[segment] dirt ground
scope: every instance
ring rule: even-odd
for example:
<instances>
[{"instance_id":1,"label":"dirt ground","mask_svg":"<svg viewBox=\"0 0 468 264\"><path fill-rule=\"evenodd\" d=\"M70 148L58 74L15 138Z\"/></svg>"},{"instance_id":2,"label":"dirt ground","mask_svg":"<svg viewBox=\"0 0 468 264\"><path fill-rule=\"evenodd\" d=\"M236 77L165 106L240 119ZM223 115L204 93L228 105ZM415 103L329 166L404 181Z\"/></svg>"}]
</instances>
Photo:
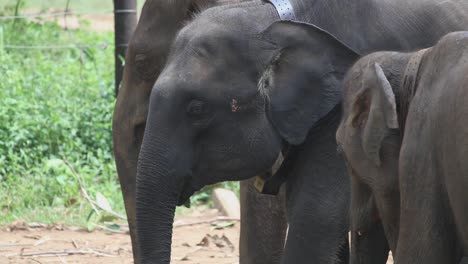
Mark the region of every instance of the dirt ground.
<instances>
[{"instance_id":1,"label":"dirt ground","mask_svg":"<svg viewBox=\"0 0 468 264\"><path fill-rule=\"evenodd\" d=\"M94 264L117 263L133 263L131 247L129 236L124 230L117 233L113 232L100 231L88 232L82 229L57 225L48 226L34 223L28 224L18 221L9 226L0 229L0 263L22 264L39 263L85 263ZM205 210L201 212L195 212L188 216L176 217L172 250L172 263L181 264L238 264L239 221L226 220L212 221L216 219L224 219L214 210Z\"/></svg>"},{"instance_id":2,"label":"dirt ground","mask_svg":"<svg viewBox=\"0 0 468 264\"><path fill-rule=\"evenodd\" d=\"M0 264L67 263L105 264L110 263L133 263L130 239L124 228L117 233L113 232L100 231L88 232L80 229L58 225L47 226L33 223L29 224L19 221L7 227L3 227L0 231ZM172 263L177 264L238 264L239 221L225 220L214 210L204 210L195 212L188 216L176 217L172 249ZM394 264L391 260L386 264Z\"/></svg>"},{"instance_id":3,"label":"dirt ground","mask_svg":"<svg viewBox=\"0 0 468 264\"><path fill-rule=\"evenodd\" d=\"M104 15L83 15L79 17L75 17L71 16L67 17L66 19L62 17L56 18L58 23L64 28L73 29L78 28L80 23L78 22L81 20L86 20L90 22L92 29L99 32L110 31L114 30L114 15L102 14Z\"/></svg>"},{"instance_id":4,"label":"dirt ground","mask_svg":"<svg viewBox=\"0 0 468 264\"><path fill-rule=\"evenodd\" d=\"M89 22L91 29L95 31L100 32L114 31L114 14L81 14L79 15L72 15L48 16L31 19L34 21L56 21L62 28L67 29L75 29L80 27L80 21L84 20ZM36 15L43 13L37 9L28 9L22 11L21 15ZM51 14L58 13L63 13L63 10L58 10L51 9L47 13Z\"/></svg>"}]
</instances>

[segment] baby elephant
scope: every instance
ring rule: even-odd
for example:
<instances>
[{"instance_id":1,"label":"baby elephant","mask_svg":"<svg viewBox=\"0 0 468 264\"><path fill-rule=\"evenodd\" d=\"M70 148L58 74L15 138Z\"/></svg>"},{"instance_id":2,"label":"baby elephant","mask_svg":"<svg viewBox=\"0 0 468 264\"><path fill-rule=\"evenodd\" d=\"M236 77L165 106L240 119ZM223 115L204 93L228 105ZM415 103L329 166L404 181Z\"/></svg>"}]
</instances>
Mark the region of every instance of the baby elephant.
<instances>
[{"instance_id":1,"label":"baby elephant","mask_svg":"<svg viewBox=\"0 0 468 264\"><path fill-rule=\"evenodd\" d=\"M388 247L393 253L396 264L446 264L467 263L468 249L468 32L454 32L443 37L434 47L413 53L377 52L361 59L349 70L344 83L343 118L337 132L337 140L347 162L352 185L351 214L352 242L352 263L381 263L388 253Z\"/></svg>"}]
</instances>

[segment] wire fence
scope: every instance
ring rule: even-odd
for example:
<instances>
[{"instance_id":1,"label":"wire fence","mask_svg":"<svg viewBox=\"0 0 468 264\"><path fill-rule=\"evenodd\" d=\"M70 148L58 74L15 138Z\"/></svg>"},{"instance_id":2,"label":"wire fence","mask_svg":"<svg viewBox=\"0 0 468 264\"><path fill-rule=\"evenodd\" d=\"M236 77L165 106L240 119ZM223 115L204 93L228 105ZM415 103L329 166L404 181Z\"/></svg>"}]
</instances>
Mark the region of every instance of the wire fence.
<instances>
[{"instance_id":1,"label":"wire fence","mask_svg":"<svg viewBox=\"0 0 468 264\"><path fill-rule=\"evenodd\" d=\"M94 15L111 14L115 12L111 10L109 11L98 11L76 12L66 11L62 12L44 13L33 14L21 15L13 16L15 15L9 16L0 16L0 21L4 20L21 19L29 19L47 17L53 17L68 16L89 15Z\"/></svg>"},{"instance_id":2,"label":"wire fence","mask_svg":"<svg viewBox=\"0 0 468 264\"><path fill-rule=\"evenodd\" d=\"M103 43L99 45L82 45L78 44L72 45L3 45L3 48L8 49L27 49L25 50L32 49L41 49L46 50L51 49L49 50L64 49L75 49L94 48L105 49L109 46L108 45L107 43Z\"/></svg>"},{"instance_id":3,"label":"wire fence","mask_svg":"<svg viewBox=\"0 0 468 264\"><path fill-rule=\"evenodd\" d=\"M124 13L137 13L137 10L133 9L106 10L102 11L87 11L85 12L69 11L67 6L63 11L59 12L41 13L20 15L16 15L0 16L0 22L9 21L14 21L18 19L27 19L32 20L40 18L54 18L63 17L65 20L65 24L68 17L88 15L102 15ZM47 50L70 49L79 49L90 48L105 49L110 45L107 43L102 43L98 45L72 44L68 44L64 45L56 44L28 45L15 45L7 43L4 43L4 34L0 23L0 49L19 50Z\"/></svg>"},{"instance_id":4,"label":"wire fence","mask_svg":"<svg viewBox=\"0 0 468 264\"><path fill-rule=\"evenodd\" d=\"M22 19L28 19L44 17L53 17L68 16L89 15L115 14L116 13L136 13L137 11L138 10L130 9L121 9L119 10L95 11L78 12L76 11L67 11L59 12L47 13L29 14L25 15L9 16L0 16L0 22L1 20Z\"/></svg>"}]
</instances>

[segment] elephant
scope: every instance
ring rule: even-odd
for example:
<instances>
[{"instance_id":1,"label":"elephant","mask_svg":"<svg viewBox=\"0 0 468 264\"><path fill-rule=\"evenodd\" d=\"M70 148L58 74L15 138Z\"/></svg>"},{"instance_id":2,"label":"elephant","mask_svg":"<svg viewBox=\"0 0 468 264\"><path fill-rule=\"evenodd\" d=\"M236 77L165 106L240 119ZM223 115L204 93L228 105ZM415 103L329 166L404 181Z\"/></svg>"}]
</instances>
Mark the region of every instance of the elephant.
<instances>
[{"instance_id":1,"label":"elephant","mask_svg":"<svg viewBox=\"0 0 468 264\"><path fill-rule=\"evenodd\" d=\"M164 65L170 45L175 34L193 14L209 7L214 6L240 2L244 0L219 0L177 1L170 9L164 7L165 1L146 0L139 21L131 40L125 59L124 75L115 107L113 119L113 142L117 168L127 214L135 263L139 263L136 244L135 211L136 171L138 155L142 140L146 122L149 94L153 85ZM253 180L247 180L240 183L241 212L240 263L278 263L282 253L287 226L284 205L284 191L277 196L261 195L253 188Z\"/></svg>"},{"instance_id":2,"label":"elephant","mask_svg":"<svg viewBox=\"0 0 468 264\"><path fill-rule=\"evenodd\" d=\"M362 54L385 49L406 50L430 46L446 32L460 30L465 19L466 4L461 1L447 1L441 4L436 0L399 1L291 1L299 22L281 21L273 5L262 0L211 7L195 15L197 1L148 1L128 50L123 84L117 100L113 123L116 160L129 218L139 223L134 239L140 263L169 263L171 230L174 207L206 184L229 180L245 180L269 170L280 153L285 153L290 168L286 184L286 204L289 229L282 259L283 263L347 263L347 238L350 185L343 159L336 154L335 132L340 121L341 81L346 71ZM249 246L262 250L264 245L274 247L272 251L251 257L252 248L244 258L241 243L241 263L278 263L284 246L280 238L265 242L263 237L244 233L246 229L261 235L265 226L276 228L275 238L284 236L281 206L272 205L279 210L262 210L269 216L247 221L251 228L242 228ZM136 210L133 196L136 184Z\"/></svg>"},{"instance_id":3,"label":"elephant","mask_svg":"<svg viewBox=\"0 0 468 264\"><path fill-rule=\"evenodd\" d=\"M433 47L410 53L388 52L379 52L363 57L350 69L344 81L343 102L343 117L337 133L337 140L348 164L352 180L360 187L352 190L352 200L356 202L356 213L360 213L361 223L359 233L373 227L372 215L378 215L383 223L386 236L394 254L395 263L403 264L466 263L468 252L468 231L466 227L468 220L468 197L464 191L468 186L468 166L464 160L467 152L466 123L461 121L468 113L468 108L465 103L468 89L468 31L448 33Z\"/></svg>"},{"instance_id":4,"label":"elephant","mask_svg":"<svg viewBox=\"0 0 468 264\"><path fill-rule=\"evenodd\" d=\"M128 220L135 263L139 263L136 244L135 211L136 171L138 155L143 137L146 121L149 96L152 87L165 63L169 48L176 33L193 14L209 7L214 6L240 2L244 0L220 0L178 1L172 6L164 7L166 1L147 0L144 5L137 26L130 42L125 59L123 78L115 107L113 119L113 137L114 153ZM253 187L253 180L247 180L240 183L241 210L240 264L256 263L278 263L282 253L287 226L284 205L284 191L277 196L261 195Z\"/></svg>"}]
</instances>

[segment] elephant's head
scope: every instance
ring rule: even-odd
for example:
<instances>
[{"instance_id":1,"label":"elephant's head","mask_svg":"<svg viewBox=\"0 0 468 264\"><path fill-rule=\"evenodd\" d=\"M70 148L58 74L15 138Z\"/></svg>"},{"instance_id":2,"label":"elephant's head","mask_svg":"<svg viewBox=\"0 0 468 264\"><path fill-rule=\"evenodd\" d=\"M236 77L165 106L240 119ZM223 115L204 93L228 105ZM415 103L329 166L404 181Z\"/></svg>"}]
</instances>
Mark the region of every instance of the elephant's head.
<instances>
[{"instance_id":1,"label":"elephant's head","mask_svg":"<svg viewBox=\"0 0 468 264\"><path fill-rule=\"evenodd\" d=\"M350 69L344 81L343 102L343 114L341 123L337 131L337 141L346 161L351 179L352 192L351 205L352 253L352 263L386 263L389 248L395 250L398 233L399 211L398 163L401 140L397 110L398 105L394 89L398 91L402 75L408 61L406 55L388 52L381 52L372 54L361 59Z\"/></svg>"},{"instance_id":2,"label":"elephant's head","mask_svg":"<svg viewBox=\"0 0 468 264\"><path fill-rule=\"evenodd\" d=\"M198 15L178 33L171 47L167 61L151 92L148 116L137 171L137 218L139 249L143 263L169 263L170 257L172 226L175 206L183 203L197 190L205 185L223 181L243 180L264 172L271 168L285 144L299 145L304 141L310 129L342 100L340 82L351 63L359 57L329 34L311 25L291 22L274 22L279 18L271 5L259 2L245 4L211 8ZM166 1L167 6L176 1Z\"/></svg>"}]
</instances>

